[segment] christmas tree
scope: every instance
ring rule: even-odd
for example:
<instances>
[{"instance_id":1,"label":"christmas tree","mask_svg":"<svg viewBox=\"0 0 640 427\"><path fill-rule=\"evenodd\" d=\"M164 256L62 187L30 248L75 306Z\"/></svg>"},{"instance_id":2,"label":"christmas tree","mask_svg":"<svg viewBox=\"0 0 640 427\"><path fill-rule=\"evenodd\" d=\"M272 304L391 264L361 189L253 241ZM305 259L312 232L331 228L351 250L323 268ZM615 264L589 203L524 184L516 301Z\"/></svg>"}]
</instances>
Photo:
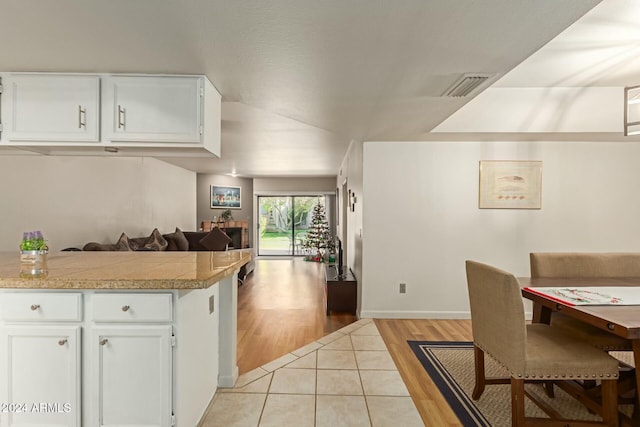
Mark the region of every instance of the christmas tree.
<instances>
[{"instance_id":1,"label":"christmas tree","mask_svg":"<svg viewBox=\"0 0 640 427\"><path fill-rule=\"evenodd\" d=\"M303 242L303 246L311 251L311 253L307 258L308 260L319 261L321 262L325 260L328 251L334 250L334 241L329 230L329 226L326 217L324 205L317 203L313 209L311 223L307 232L305 241Z\"/></svg>"}]
</instances>

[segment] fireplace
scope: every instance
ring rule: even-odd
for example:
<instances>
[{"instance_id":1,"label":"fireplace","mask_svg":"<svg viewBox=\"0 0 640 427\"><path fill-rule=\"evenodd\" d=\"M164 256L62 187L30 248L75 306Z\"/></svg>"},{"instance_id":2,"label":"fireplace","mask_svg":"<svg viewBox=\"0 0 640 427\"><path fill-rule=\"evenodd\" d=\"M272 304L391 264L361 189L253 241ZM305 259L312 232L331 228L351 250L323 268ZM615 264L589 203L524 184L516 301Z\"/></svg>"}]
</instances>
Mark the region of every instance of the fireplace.
<instances>
[{"instance_id":1,"label":"fireplace","mask_svg":"<svg viewBox=\"0 0 640 427\"><path fill-rule=\"evenodd\" d=\"M232 240L228 247L234 249L249 248L249 237L248 222L247 220L237 221L232 220L225 223L216 223L209 221L201 221L201 230L210 230L214 227L220 227Z\"/></svg>"},{"instance_id":2,"label":"fireplace","mask_svg":"<svg viewBox=\"0 0 640 427\"><path fill-rule=\"evenodd\" d=\"M230 227L224 228L223 226L222 230L230 237L232 241L229 245L229 249L238 249L242 248L242 235L243 229L240 227Z\"/></svg>"}]
</instances>

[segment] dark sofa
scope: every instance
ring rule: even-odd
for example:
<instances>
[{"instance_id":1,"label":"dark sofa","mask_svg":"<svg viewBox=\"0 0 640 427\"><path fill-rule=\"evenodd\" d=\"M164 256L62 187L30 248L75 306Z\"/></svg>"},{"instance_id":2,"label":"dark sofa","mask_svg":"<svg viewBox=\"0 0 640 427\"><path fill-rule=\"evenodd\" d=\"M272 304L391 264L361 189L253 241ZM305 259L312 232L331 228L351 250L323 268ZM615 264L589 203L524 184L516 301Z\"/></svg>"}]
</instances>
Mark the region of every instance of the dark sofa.
<instances>
[{"instance_id":1,"label":"dark sofa","mask_svg":"<svg viewBox=\"0 0 640 427\"><path fill-rule=\"evenodd\" d=\"M177 227L173 233L165 234L161 234L156 227L150 236L129 238L124 232L115 244L105 244L94 242L88 242L81 250L88 251L228 251L228 245L233 241L221 229L217 227L210 231L199 231L195 232L183 231ZM252 272L255 266L253 258L248 263L241 268L238 274L239 281L242 283L248 274Z\"/></svg>"}]
</instances>

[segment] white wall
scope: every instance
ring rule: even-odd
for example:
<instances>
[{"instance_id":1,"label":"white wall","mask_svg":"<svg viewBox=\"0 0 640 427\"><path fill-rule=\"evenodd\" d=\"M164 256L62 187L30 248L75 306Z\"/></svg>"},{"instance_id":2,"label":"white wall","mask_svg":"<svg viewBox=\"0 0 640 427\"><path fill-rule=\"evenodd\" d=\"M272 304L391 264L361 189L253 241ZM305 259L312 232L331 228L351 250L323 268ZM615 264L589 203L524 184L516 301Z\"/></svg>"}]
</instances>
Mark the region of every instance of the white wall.
<instances>
[{"instance_id":1,"label":"white wall","mask_svg":"<svg viewBox=\"0 0 640 427\"><path fill-rule=\"evenodd\" d=\"M346 264L353 272L358 282L358 297L357 312L360 313L363 292L362 281L363 276L362 272L363 264L362 254L363 218L363 210L365 195L363 192L363 146L362 142L352 140L339 171L337 179L337 186L342 190L346 182L347 196L349 195L349 190L355 194L356 202L353 209L343 205L341 200L338 201L341 214L341 222L344 218L343 212L346 212L346 236L339 236L345 249L346 255ZM341 195L340 199L344 199Z\"/></svg>"},{"instance_id":2,"label":"white wall","mask_svg":"<svg viewBox=\"0 0 640 427\"><path fill-rule=\"evenodd\" d=\"M604 132L620 133L622 131L624 112L624 89L620 87L531 87L524 88L491 87L482 92L435 128L432 132Z\"/></svg>"},{"instance_id":3,"label":"white wall","mask_svg":"<svg viewBox=\"0 0 640 427\"><path fill-rule=\"evenodd\" d=\"M258 195L296 194L303 195L333 193L335 192L335 178L256 178L254 181L254 193Z\"/></svg>"},{"instance_id":4,"label":"white wall","mask_svg":"<svg viewBox=\"0 0 640 427\"><path fill-rule=\"evenodd\" d=\"M22 232L38 229L42 230L51 250L56 251L68 247L81 247L88 242L114 243L123 231L131 237L150 235L156 226L162 233L173 232L176 226L186 230L194 230L196 218L196 173L150 158L132 158L29 156L0 156L0 250L17 251Z\"/></svg>"},{"instance_id":5,"label":"white wall","mask_svg":"<svg viewBox=\"0 0 640 427\"><path fill-rule=\"evenodd\" d=\"M522 276L529 276L528 253L534 251L640 251L640 171L637 160L640 156L640 143L516 142L366 142L364 146L363 266L361 317L432 318L469 318L464 261L470 259L488 263ZM478 210L478 164L479 160L543 160L542 210ZM407 294L399 294L399 282L407 283Z\"/></svg>"}]
</instances>

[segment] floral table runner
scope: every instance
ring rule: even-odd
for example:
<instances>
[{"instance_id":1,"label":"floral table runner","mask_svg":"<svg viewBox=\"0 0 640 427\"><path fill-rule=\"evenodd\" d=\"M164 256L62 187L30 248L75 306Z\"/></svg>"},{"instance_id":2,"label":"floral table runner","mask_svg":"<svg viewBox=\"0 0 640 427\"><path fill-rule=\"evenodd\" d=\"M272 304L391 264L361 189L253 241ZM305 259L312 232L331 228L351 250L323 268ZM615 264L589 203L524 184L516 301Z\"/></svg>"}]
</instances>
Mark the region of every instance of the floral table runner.
<instances>
[{"instance_id":1,"label":"floral table runner","mask_svg":"<svg viewBox=\"0 0 640 427\"><path fill-rule=\"evenodd\" d=\"M580 305L640 305L640 287L630 287L527 287L526 289L531 292L571 306Z\"/></svg>"}]
</instances>

